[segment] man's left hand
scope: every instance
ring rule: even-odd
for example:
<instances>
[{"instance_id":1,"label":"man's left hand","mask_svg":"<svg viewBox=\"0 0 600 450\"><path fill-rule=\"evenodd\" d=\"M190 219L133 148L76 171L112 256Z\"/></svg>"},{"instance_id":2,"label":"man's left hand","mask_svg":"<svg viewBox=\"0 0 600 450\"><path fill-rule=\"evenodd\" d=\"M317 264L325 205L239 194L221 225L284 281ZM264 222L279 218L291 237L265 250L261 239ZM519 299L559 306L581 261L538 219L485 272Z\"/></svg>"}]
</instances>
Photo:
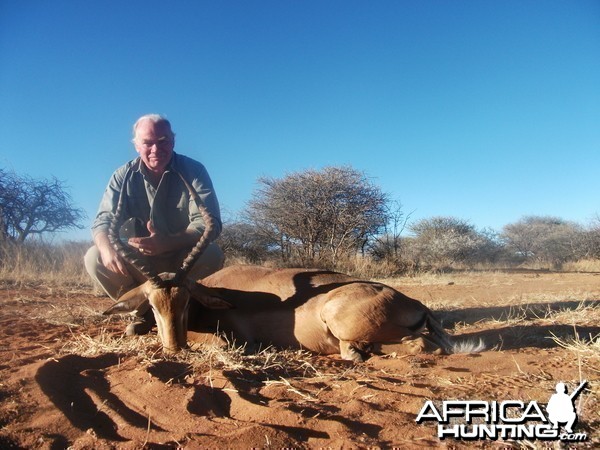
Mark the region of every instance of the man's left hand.
<instances>
[{"instance_id":1,"label":"man's left hand","mask_svg":"<svg viewBox=\"0 0 600 450\"><path fill-rule=\"evenodd\" d=\"M147 226L150 236L146 237L136 237L128 239L128 244L137 249L144 255L149 256L156 256L173 249L170 248L168 236L162 235L156 231L151 221L148 221Z\"/></svg>"}]
</instances>

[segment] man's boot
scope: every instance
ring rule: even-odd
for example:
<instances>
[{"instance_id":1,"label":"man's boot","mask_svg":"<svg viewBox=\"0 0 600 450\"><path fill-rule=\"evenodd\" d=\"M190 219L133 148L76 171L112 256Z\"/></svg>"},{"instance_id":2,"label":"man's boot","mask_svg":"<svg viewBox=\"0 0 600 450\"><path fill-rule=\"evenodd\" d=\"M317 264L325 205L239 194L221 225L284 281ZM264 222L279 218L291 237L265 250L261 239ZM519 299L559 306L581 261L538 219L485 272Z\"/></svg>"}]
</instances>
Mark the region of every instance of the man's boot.
<instances>
[{"instance_id":1,"label":"man's boot","mask_svg":"<svg viewBox=\"0 0 600 450\"><path fill-rule=\"evenodd\" d=\"M125 333L127 336L144 335L149 333L156 323L154 315L152 309L148 309L142 316L136 317L136 321L130 324L126 328Z\"/></svg>"}]
</instances>

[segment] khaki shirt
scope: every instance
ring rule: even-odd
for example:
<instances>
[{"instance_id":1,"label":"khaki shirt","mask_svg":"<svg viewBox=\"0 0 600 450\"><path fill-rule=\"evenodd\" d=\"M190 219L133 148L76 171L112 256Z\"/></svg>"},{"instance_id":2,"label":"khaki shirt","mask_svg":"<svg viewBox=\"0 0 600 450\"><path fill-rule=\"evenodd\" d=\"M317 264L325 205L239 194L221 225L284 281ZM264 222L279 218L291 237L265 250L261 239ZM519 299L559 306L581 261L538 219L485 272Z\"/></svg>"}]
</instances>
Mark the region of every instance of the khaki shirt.
<instances>
[{"instance_id":1,"label":"khaki shirt","mask_svg":"<svg viewBox=\"0 0 600 450\"><path fill-rule=\"evenodd\" d=\"M205 225L193 199L177 172L179 172L196 191L204 205L215 219L216 226L209 240L214 240L219 236L222 227L219 204L208 173L202 164L190 158L173 152L172 158L157 188L154 188L146 178L146 168L139 157L118 168L113 174L105 191L92 227L92 233L94 237L100 232L107 233L119 200L119 195L128 169L133 170L126 186L121 222L133 218L139 218L144 226L150 220L158 232L171 235L177 234L187 229L195 230L199 235L203 233Z\"/></svg>"}]
</instances>

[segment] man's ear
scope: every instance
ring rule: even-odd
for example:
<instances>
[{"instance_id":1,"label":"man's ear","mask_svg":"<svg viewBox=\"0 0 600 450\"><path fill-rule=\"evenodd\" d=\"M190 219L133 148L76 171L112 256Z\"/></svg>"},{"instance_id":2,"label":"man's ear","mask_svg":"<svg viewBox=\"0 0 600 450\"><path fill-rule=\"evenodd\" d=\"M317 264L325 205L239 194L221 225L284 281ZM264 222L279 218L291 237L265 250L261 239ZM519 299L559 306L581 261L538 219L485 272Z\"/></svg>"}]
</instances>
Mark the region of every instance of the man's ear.
<instances>
[{"instance_id":1,"label":"man's ear","mask_svg":"<svg viewBox=\"0 0 600 450\"><path fill-rule=\"evenodd\" d=\"M149 292L148 289L148 282L133 289L121 296L117 302L105 311L102 313L105 315L130 313L134 312L138 315L142 315L149 310L150 306L147 297Z\"/></svg>"},{"instance_id":2,"label":"man's ear","mask_svg":"<svg viewBox=\"0 0 600 450\"><path fill-rule=\"evenodd\" d=\"M234 307L231 304L222 299L214 289L205 286L198 282L189 279L185 282L192 298L204 306L210 309L230 309Z\"/></svg>"}]
</instances>

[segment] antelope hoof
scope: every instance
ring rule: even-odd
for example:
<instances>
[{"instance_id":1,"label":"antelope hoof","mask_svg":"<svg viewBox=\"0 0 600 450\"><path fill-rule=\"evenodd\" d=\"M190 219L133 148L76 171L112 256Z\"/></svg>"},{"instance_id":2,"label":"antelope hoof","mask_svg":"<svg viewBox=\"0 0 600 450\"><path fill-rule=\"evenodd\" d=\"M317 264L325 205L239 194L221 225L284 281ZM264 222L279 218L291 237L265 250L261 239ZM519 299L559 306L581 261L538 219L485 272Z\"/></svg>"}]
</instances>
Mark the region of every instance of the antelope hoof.
<instances>
[{"instance_id":1,"label":"antelope hoof","mask_svg":"<svg viewBox=\"0 0 600 450\"><path fill-rule=\"evenodd\" d=\"M155 324L144 321L140 321L129 324L126 328L125 331L126 336L144 335L149 333Z\"/></svg>"},{"instance_id":2,"label":"antelope hoof","mask_svg":"<svg viewBox=\"0 0 600 450\"><path fill-rule=\"evenodd\" d=\"M340 341L340 354L342 359L352 361L356 363L364 362L365 358L361 351L352 343L343 341Z\"/></svg>"}]
</instances>

